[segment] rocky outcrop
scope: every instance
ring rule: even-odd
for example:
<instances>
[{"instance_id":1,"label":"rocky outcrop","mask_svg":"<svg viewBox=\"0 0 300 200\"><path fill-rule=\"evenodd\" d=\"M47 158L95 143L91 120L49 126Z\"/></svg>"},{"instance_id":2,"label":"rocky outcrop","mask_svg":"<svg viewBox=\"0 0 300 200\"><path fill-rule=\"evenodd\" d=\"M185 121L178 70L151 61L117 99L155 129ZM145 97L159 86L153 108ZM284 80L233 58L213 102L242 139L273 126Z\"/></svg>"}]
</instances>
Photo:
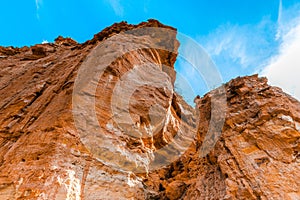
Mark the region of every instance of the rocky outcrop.
<instances>
[{"instance_id":1,"label":"rocky outcrop","mask_svg":"<svg viewBox=\"0 0 300 200\"><path fill-rule=\"evenodd\" d=\"M212 105L220 100L218 89L195 99L196 105L195 109L188 105L173 89L176 74L173 67L176 57L179 44L176 38L176 29L162 24L155 20L150 20L137 25L130 25L125 22L117 23L95 35L93 39L81 44L69 38L58 37L55 42L20 48L0 48L0 138L0 199L206 199L300 199L300 159L300 103L277 88L269 86L266 79L255 76L237 78L222 86L225 90L226 104L212 115ZM224 111L225 121L220 138L217 132L209 131L211 122L221 116ZM216 143L208 154L201 154L208 144ZM106 64L100 75L98 66ZM122 54L118 55L114 48L120 49ZM110 63L109 57L115 58Z\"/></svg>"},{"instance_id":2,"label":"rocky outcrop","mask_svg":"<svg viewBox=\"0 0 300 200\"><path fill-rule=\"evenodd\" d=\"M178 195L183 199L299 199L299 170L300 166L299 159L300 137L299 122L300 106L299 102L283 92L280 88L268 86L266 78L259 78L255 75L235 79L224 85L227 92L227 106L226 119L221 136L212 151L204 158L199 157L199 151L210 124L211 98L212 92L197 100L197 107L201 112L197 144L191 148L179 159L168 167L150 175L147 180L158 193L158 199L178 199Z\"/></svg>"}]
</instances>

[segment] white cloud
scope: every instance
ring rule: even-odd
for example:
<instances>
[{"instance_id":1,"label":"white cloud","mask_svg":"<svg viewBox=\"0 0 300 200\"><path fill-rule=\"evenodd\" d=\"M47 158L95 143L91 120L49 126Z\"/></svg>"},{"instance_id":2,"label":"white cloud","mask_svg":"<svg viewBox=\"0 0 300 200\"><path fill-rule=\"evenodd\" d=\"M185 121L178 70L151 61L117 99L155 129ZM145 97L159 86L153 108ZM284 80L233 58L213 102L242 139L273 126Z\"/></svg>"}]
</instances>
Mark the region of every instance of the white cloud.
<instances>
[{"instance_id":1,"label":"white cloud","mask_svg":"<svg viewBox=\"0 0 300 200\"><path fill-rule=\"evenodd\" d=\"M42 4L42 0L35 0L36 8L38 10L39 10Z\"/></svg>"},{"instance_id":2,"label":"white cloud","mask_svg":"<svg viewBox=\"0 0 300 200\"><path fill-rule=\"evenodd\" d=\"M277 27L278 25L276 39L283 39L288 32L296 26L294 25L297 25L299 21L300 11L300 3L295 4L292 6L287 8L283 7L282 2L283 1L280 1L280 5L279 7L278 14Z\"/></svg>"},{"instance_id":3,"label":"white cloud","mask_svg":"<svg viewBox=\"0 0 300 200\"><path fill-rule=\"evenodd\" d=\"M262 68L267 64L270 57L277 53L279 41L275 41L276 29L276 22L274 22L268 17L266 17L256 24L237 25L227 24L219 26L219 27L207 36L198 39L199 42L205 49L211 57L220 71L224 81L228 81L233 78L244 75L251 74L255 71Z\"/></svg>"},{"instance_id":4,"label":"white cloud","mask_svg":"<svg viewBox=\"0 0 300 200\"><path fill-rule=\"evenodd\" d=\"M280 51L279 55L271 59L270 64L262 71L261 75L266 76L269 80L269 84L281 87L284 91L292 95L300 101L300 41L300 23L298 23L288 32L282 36L282 43L280 47ZM298 17L296 21L300 22L300 17Z\"/></svg>"},{"instance_id":5,"label":"white cloud","mask_svg":"<svg viewBox=\"0 0 300 200\"><path fill-rule=\"evenodd\" d=\"M211 56L220 56L226 54L227 54L227 58L229 58L236 61L237 59L243 65L248 65L247 61L249 58L247 55L245 45L241 45L246 42L247 38L240 32L244 32L244 28L234 25L225 25L220 27L208 36L204 45L205 48Z\"/></svg>"},{"instance_id":6,"label":"white cloud","mask_svg":"<svg viewBox=\"0 0 300 200\"><path fill-rule=\"evenodd\" d=\"M280 46L279 53L271 58L268 65L266 66L260 74L268 78L270 84L280 87L286 92L292 95L300 101L300 58L299 54L300 50L300 3L296 4L288 8L284 8L281 1L278 16L278 28L276 38L278 40L281 42Z\"/></svg>"},{"instance_id":7,"label":"white cloud","mask_svg":"<svg viewBox=\"0 0 300 200\"><path fill-rule=\"evenodd\" d=\"M122 17L124 14L124 9L120 2L120 0L107 0L109 4L110 4L114 11L116 15Z\"/></svg>"},{"instance_id":8,"label":"white cloud","mask_svg":"<svg viewBox=\"0 0 300 200\"><path fill-rule=\"evenodd\" d=\"M279 27L283 26L281 25L282 17L282 0L279 1L278 17L277 21L278 25L278 27ZM281 28L279 28L277 29L276 40L278 40L281 36Z\"/></svg>"},{"instance_id":9,"label":"white cloud","mask_svg":"<svg viewBox=\"0 0 300 200\"><path fill-rule=\"evenodd\" d=\"M37 19L40 19L39 12L40 9L42 5L43 1L44 0L35 0L36 10L36 15Z\"/></svg>"},{"instance_id":10,"label":"white cloud","mask_svg":"<svg viewBox=\"0 0 300 200\"><path fill-rule=\"evenodd\" d=\"M267 17L263 18L260 23L245 25L235 25L229 24L221 26L204 38L198 38L200 42L211 56L219 69L225 81L241 75L258 73L263 76L267 76L270 84L280 87L286 92L292 95L300 100L300 12L300 3L294 4L286 8L282 1L280 0L279 4L277 21L273 21Z\"/></svg>"}]
</instances>

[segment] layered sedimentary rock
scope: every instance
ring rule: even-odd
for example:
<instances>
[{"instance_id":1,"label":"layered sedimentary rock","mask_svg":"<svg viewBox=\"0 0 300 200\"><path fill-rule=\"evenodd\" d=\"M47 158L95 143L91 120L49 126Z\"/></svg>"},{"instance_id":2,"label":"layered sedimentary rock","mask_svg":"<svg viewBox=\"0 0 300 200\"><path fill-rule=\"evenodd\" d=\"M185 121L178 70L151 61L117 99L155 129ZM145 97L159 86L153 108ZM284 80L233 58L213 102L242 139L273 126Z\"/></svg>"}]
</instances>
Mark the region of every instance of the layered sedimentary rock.
<instances>
[{"instance_id":1,"label":"layered sedimentary rock","mask_svg":"<svg viewBox=\"0 0 300 200\"><path fill-rule=\"evenodd\" d=\"M218 92L219 88L200 98L195 98L196 107L192 109L173 88L176 75L174 65L179 44L176 38L176 29L162 24L152 19L137 25L130 25L124 22L112 25L95 35L93 39L81 44L69 38L58 37L54 43L42 44L24 48L0 47L0 164L0 199L207 199L300 199L300 180L300 106L299 102L283 92L278 88L269 86L266 79L255 76L237 78L222 86L223 91L222 95ZM219 121L218 117L224 116L221 133L210 131L214 122ZM225 98L225 105L214 113L212 107ZM208 154L203 154L206 144L214 144ZM106 63L104 70L95 67ZM110 63L109 56L114 59Z\"/></svg>"}]
</instances>

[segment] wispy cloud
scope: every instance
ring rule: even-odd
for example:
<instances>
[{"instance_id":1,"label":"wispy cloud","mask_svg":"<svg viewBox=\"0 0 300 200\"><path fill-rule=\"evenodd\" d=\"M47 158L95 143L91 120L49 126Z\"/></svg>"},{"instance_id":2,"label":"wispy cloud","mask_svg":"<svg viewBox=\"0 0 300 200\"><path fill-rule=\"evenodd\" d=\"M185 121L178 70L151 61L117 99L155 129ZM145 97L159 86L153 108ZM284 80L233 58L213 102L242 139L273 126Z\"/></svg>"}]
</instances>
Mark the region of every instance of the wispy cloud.
<instances>
[{"instance_id":1,"label":"wispy cloud","mask_svg":"<svg viewBox=\"0 0 300 200\"><path fill-rule=\"evenodd\" d=\"M276 29L276 22L272 22L269 18L266 17L256 24L252 25L240 25L226 24L219 27L207 36L198 39L199 43L202 44L208 53L212 58L218 67L226 81L239 75L243 75L260 68L266 64L268 59L276 50L279 44L275 41Z\"/></svg>"},{"instance_id":2,"label":"wispy cloud","mask_svg":"<svg viewBox=\"0 0 300 200\"><path fill-rule=\"evenodd\" d=\"M250 57L245 44L247 43L247 37L244 30L245 28L233 25L227 25L220 27L216 31L216 32L211 34L208 38L213 38L212 40L208 39L210 41L204 45L211 56L217 56L226 55L226 57L231 59L232 61L240 63L242 67L247 67L249 64Z\"/></svg>"},{"instance_id":3,"label":"wispy cloud","mask_svg":"<svg viewBox=\"0 0 300 200\"><path fill-rule=\"evenodd\" d=\"M279 3L278 15L277 22L278 27L280 27L283 25L281 24L282 18L282 0L280 0ZM276 36L276 40L278 40L281 36L281 28L278 28L277 31Z\"/></svg>"},{"instance_id":4,"label":"wispy cloud","mask_svg":"<svg viewBox=\"0 0 300 200\"><path fill-rule=\"evenodd\" d=\"M263 76L267 76L271 84L281 87L287 92L300 99L300 58L299 54L300 50L300 3L291 6L287 8L283 4L282 0L279 1L278 16L277 21L272 21L270 18L266 17L256 24L240 25L227 24L219 27L207 36L198 39L199 43L205 48L216 64L222 75L224 80L227 81L237 76L258 73Z\"/></svg>"},{"instance_id":5,"label":"wispy cloud","mask_svg":"<svg viewBox=\"0 0 300 200\"><path fill-rule=\"evenodd\" d=\"M144 2L142 3L144 3L143 7L144 13L148 13L148 9L150 2L150 0L144 0Z\"/></svg>"},{"instance_id":6,"label":"wispy cloud","mask_svg":"<svg viewBox=\"0 0 300 200\"><path fill-rule=\"evenodd\" d=\"M284 36L292 29L293 29L298 22L300 14L300 3L295 4L292 6L288 8L284 8L282 2L281 0L278 12L277 28L277 32L276 39L283 39Z\"/></svg>"},{"instance_id":7,"label":"wispy cloud","mask_svg":"<svg viewBox=\"0 0 300 200\"><path fill-rule=\"evenodd\" d=\"M270 84L278 86L282 88L285 92L289 93L295 97L300 100L300 59L299 55L300 49L300 11L294 8L300 6L295 4L295 6L282 12L282 18L279 22L278 31L281 33L280 38L281 42L279 54L271 58L269 63L261 73L262 76L267 76L269 80ZM282 23L286 26L281 26Z\"/></svg>"},{"instance_id":8,"label":"wispy cloud","mask_svg":"<svg viewBox=\"0 0 300 200\"><path fill-rule=\"evenodd\" d=\"M124 14L124 7L121 5L120 0L107 0L109 4L110 4L114 11L117 16L122 17Z\"/></svg>"},{"instance_id":9,"label":"wispy cloud","mask_svg":"<svg viewBox=\"0 0 300 200\"><path fill-rule=\"evenodd\" d=\"M35 0L36 10L36 15L37 19L40 19L39 12L40 9L42 5L43 1L44 0Z\"/></svg>"},{"instance_id":10,"label":"wispy cloud","mask_svg":"<svg viewBox=\"0 0 300 200\"><path fill-rule=\"evenodd\" d=\"M36 8L38 11L42 3L42 0L35 0Z\"/></svg>"}]
</instances>

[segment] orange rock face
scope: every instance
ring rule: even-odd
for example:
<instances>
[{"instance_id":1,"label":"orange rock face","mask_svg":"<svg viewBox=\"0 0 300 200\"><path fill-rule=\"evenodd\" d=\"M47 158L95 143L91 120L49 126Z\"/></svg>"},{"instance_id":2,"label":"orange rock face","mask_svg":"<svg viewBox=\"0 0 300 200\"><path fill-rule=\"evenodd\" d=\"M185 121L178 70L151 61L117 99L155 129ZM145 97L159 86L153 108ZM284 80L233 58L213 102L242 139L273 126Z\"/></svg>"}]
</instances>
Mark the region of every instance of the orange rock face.
<instances>
[{"instance_id":1,"label":"orange rock face","mask_svg":"<svg viewBox=\"0 0 300 200\"><path fill-rule=\"evenodd\" d=\"M181 199L299 199L299 175L299 125L300 103L286 94L279 88L268 86L266 78L259 78L255 75L235 79L224 85L227 92L227 109L225 122L221 136L211 152L205 158L199 158L199 150L208 128L208 124L210 120L210 93L197 101L197 107L200 111L200 123L198 131L198 140L194 148L190 148L182 157L165 169L161 169L157 174L151 174L148 179L156 190L160 190L158 197L164 199L178 199L178 192L181 191ZM185 191L181 190L182 185L177 182L185 183Z\"/></svg>"},{"instance_id":2,"label":"orange rock face","mask_svg":"<svg viewBox=\"0 0 300 200\"><path fill-rule=\"evenodd\" d=\"M253 76L238 78L211 92L195 99L196 105L195 109L188 105L174 90L174 83L176 76L173 65L176 60L179 44L176 38L176 29L162 24L155 20L150 20L137 25L130 25L125 22L112 25L94 36L92 40L80 44L69 38L58 37L55 42L20 48L0 47L0 164L0 199L98 199L271 199L300 199L300 103L277 88L269 86L266 79Z\"/></svg>"}]
</instances>

